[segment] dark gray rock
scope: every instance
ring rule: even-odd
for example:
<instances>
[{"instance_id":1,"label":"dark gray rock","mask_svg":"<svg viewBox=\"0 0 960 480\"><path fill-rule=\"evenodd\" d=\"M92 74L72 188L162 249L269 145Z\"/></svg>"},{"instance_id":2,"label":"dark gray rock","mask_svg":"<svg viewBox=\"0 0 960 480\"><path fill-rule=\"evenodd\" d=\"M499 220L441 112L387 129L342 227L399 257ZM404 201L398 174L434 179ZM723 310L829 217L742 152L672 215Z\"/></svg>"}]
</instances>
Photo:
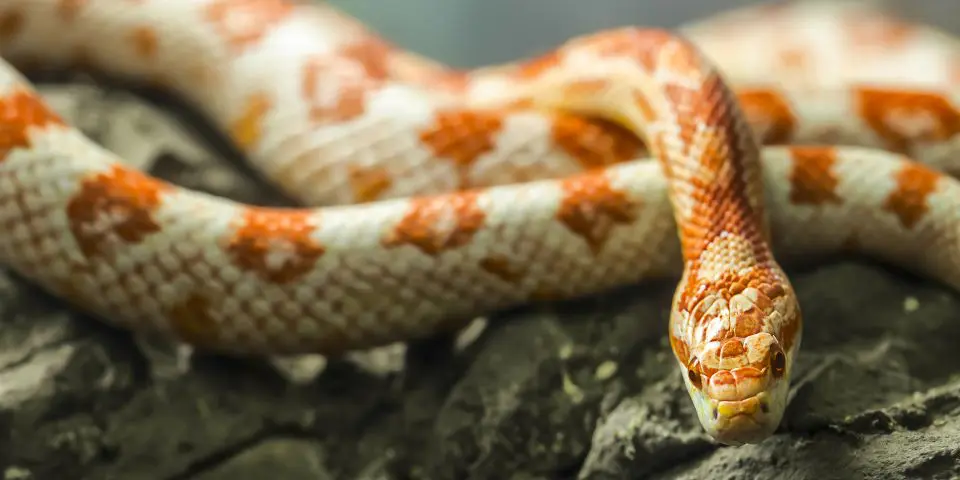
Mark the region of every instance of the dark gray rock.
<instances>
[{"instance_id":1,"label":"dark gray rock","mask_svg":"<svg viewBox=\"0 0 960 480\"><path fill-rule=\"evenodd\" d=\"M400 352L388 349L328 362L320 375L312 379L316 358L279 362L230 360L196 353L185 361L176 352L106 326L10 275L0 275L0 458L4 479L334 479L387 479L854 478L958 478L960 468L960 298L945 288L865 261L846 260L792 273L807 321L798 374L808 376L788 412L780 432L764 444L734 448L717 448L701 433L664 338L673 283L624 288L595 298L526 308L497 315L452 348L448 338L415 343ZM238 158L183 113L163 113L128 95L74 85L43 89L55 106L93 137L148 171L183 185L258 204L285 204L285 200L237 164Z\"/></svg>"}]
</instances>

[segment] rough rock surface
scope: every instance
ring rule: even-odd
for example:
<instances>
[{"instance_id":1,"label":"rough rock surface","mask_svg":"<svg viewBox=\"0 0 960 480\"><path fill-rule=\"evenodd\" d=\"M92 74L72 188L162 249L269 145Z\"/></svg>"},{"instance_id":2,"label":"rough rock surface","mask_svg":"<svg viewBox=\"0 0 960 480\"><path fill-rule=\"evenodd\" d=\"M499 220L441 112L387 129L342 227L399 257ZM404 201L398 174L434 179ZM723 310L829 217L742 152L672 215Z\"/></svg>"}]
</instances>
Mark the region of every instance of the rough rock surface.
<instances>
[{"instance_id":1,"label":"rough rock surface","mask_svg":"<svg viewBox=\"0 0 960 480\"><path fill-rule=\"evenodd\" d=\"M798 374L807 378L790 407L780 434L762 444L737 448L717 448L701 434L664 336L673 283L636 286L593 298L507 312L476 323L457 339L441 339L324 362L317 358L247 361L206 356L114 330L8 274L0 275L0 465L3 479L385 479L854 478L959 478L960 470L960 297L945 288L867 261L848 259L792 271L805 313L806 330ZM41 89L59 111L93 137L141 168L179 184L258 204L288 204L247 170L215 135L160 96L152 105L129 94L76 82Z\"/></svg>"}]
</instances>

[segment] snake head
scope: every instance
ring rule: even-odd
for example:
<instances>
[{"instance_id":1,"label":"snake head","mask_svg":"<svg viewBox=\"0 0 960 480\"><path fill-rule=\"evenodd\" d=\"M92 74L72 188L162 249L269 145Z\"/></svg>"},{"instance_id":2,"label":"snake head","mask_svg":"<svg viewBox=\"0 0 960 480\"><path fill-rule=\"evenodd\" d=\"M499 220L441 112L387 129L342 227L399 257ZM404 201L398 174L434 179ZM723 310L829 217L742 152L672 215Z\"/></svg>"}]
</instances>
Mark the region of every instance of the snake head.
<instances>
[{"instance_id":1,"label":"snake head","mask_svg":"<svg viewBox=\"0 0 960 480\"><path fill-rule=\"evenodd\" d=\"M793 361L800 337L800 311L791 290L778 289L773 293L749 287L727 299L721 294L707 294L689 311L675 308L671 320L671 343L683 373L684 382L695 407L700 423L708 434L720 443L731 445L760 442L774 432L780 423L786 408Z\"/></svg>"}]
</instances>

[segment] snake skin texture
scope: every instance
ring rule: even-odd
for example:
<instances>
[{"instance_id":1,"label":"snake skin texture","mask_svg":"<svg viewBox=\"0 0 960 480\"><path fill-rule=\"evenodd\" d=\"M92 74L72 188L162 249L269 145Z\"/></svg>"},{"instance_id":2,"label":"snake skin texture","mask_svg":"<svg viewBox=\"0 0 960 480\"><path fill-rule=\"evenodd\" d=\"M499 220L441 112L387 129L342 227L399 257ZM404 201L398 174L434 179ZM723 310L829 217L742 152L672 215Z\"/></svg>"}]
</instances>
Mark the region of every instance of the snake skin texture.
<instances>
[{"instance_id":1,"label":"snake skin texture","mask_svg":"<svg viewBox=\"0 0 960 480\"><path fill-rule=\"evenodd\" d=\"M0 226L0 263L54 294L122 328L163 334L206 350L245 355L320 353L329 355L413 339L462 326L477 315L532 301L574 297L655 278L680 278L669 321L669 339L704 430L722 444L758 442L776 430L786 406L790 375L802 335L800 306L777 260L845 252L863 253L960 288L960 192L957 132L960 120L951 87L960 76L960 51L951 37L853 4L788 3L737 11L672 31L626 27L578 37L535 59L459 72L387 43L355 20L327 5L275 0L3 0L0 4ZM87 68L155 85L187 99L234 142L263 176L303 203L306 208L269 208L245 205L172 185L133 169L71 127L48 107L18 70L36 66Z\"/></svg>"}]
</instances>

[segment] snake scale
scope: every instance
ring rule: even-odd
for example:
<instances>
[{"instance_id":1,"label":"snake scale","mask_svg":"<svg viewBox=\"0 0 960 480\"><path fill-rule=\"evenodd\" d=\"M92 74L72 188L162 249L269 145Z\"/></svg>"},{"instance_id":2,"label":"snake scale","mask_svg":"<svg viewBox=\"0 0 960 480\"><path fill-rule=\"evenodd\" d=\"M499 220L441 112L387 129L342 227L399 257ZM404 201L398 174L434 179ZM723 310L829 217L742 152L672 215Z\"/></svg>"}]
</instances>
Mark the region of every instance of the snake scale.
<instances>
[{"instance_id":1,"label":"snake scale","mask_svg":"<svg viewBox=\"0 0 960 480\"><path fill-rule=\"evenodd\" d=\"M680 278L669 319L670 342L704 430L722 444L759 442L779 426L802 333L800 305L777 259L845 251L864 253L960 288L960 165L952 86L960 77L960 48L945 34L848 3L778 3L726 13L679 29L620 27L571 39L548 53L514 63L457 71L392 45L329 4L274 0L3 0L0 4L0 226L0 262L42 288L120 327L163 334L212 351L249 355L341 352L408 340L463 325L476 315L536 300L569 298L658 277ZM156 85L188 100L229 137L263 176L303 203L304 209L246 205L172 185L131 168L62 120L16 69L33 65L87 68Z\"/></svg>"}]
</instances>

